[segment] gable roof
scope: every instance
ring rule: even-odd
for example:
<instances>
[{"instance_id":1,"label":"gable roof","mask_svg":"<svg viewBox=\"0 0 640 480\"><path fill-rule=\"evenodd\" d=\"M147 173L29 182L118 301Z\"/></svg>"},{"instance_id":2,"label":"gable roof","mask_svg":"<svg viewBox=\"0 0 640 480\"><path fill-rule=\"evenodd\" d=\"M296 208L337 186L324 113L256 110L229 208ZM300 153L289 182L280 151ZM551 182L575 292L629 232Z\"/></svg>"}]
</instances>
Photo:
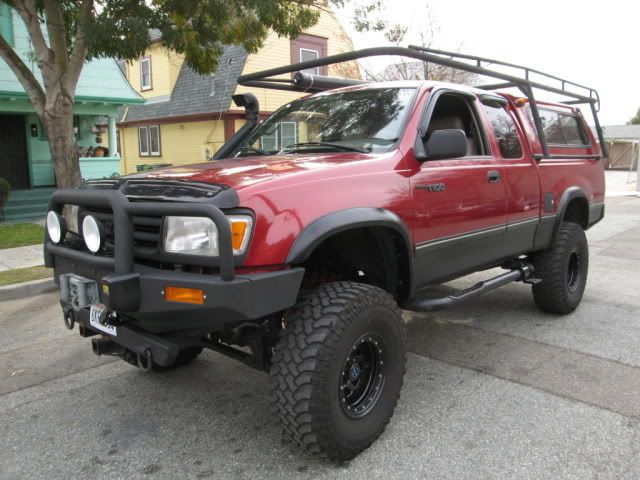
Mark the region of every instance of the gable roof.
<instances>
[{"instance_id":1,"label":"gable roof","mask_svg":"<svg viewBox=\"0 0 640 480\"><path fill-rule=\"evenodd\" d=\"M183 63L169 100L155 102L153 98L147 100L147 104L120 108L118 116L119 122L131 122L173 117L196 114L223 112L229 110L231 103L231 97L235 92L237 80L243 69L248 54L241 46L225 46L222 55L219 60L218 70L212 75L200 75Z\"/></svg>"},{"instance_id":2,"label":"gable roof","mask_svg":"<svg viewBox=\"0 0 640 480\"><path fill-rule=\"evenodd\" d=\"M632 139L636 140L640 139L640 125L613 125L609 126L603 126L604 137L607 139Z\"/></svg>"}]
</instances>

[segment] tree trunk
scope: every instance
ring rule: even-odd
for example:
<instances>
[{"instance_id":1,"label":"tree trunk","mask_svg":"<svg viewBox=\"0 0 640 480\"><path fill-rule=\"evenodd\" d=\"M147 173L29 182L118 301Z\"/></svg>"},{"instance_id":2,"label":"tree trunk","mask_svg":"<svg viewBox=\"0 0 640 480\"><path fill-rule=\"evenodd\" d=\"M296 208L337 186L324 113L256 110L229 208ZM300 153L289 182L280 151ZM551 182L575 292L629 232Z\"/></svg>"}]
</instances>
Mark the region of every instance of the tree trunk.
<instances>
[{"instance_id":1,"label":"tree trunk","mask_svg":"<svg viewBox=\"0 0 640 480\"><path fill-rule=\"evenodd\" d=\"M47 100L41 120L46 129L53 162L57 188L72 188L80 184L81 180L77 143L73 125L73 101L71 96L58 92L51 101Z\"/></svg>"}]
</instances>

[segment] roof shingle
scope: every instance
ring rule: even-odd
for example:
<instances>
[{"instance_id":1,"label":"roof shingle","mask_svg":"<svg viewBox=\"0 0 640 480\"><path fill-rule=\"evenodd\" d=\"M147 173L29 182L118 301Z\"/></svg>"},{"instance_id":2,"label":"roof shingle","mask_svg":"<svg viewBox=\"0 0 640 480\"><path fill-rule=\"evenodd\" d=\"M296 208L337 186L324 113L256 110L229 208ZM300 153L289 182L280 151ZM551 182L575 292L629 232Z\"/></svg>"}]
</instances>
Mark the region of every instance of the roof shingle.
<instances>
[{"instance_id":1,"label":"roof shingle","mask_svg":"<svg viewBox=\"0 0 640 480\"><path fill-rule=\"evenodd\" d=\"M607 139L633 139L635 140L640 139L640 125L612 125L610 126L604 126L603 129L604 137Z\"/></svg>"},{"instance_id":2,"label":"roof shingle","mask_svg":"<svg viewBox=\"0 0 640 480\"><path fill-rule=\"evenodd\" d=\"M169 100L132 106L127 109L120 109L118 117L120 122L150 120L195 114L222 112L229 110L231 103L231 97L234 93L237 85L237 80L243 69L247 56L245 49L238 46L225 46L223 53L219 60L218 70L212 75L199 75L184 63L182 66Z\"/></svg>"}]
</instances>

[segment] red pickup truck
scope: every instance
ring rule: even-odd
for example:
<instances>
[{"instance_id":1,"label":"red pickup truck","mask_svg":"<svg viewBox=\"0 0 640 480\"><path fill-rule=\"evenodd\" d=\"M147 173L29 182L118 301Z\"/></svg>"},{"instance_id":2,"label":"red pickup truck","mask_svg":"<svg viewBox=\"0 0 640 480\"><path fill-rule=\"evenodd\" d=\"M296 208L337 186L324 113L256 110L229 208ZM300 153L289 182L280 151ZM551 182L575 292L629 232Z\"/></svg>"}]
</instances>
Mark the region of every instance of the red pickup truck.
<instances>
[{"instance_id":1,"label":"red pickup truck","mask_svg":"<svg viewBox=\"0 0 640 480\"><path fill-rule=\"evenodd\" d=\"M604 216L604 181L601 149L575 104L588 104L597 122L597 93L565 80L558 88L529 81L530 68L519 78L482 67L483 59L415 48L387 48L352 52L239 78L244 85L309 91L313 94L287 104L259 124L257 99L248 93L233 99L247 111L247 124L226 143L213 162L156 170L115 180L96 181L52 194L44 255L60 286L65 325L92 339L93 352L119 356L144 370L163 370L190 362L206 347L270 372L272 409L286 437L310 451L337 460L350 459L373 443L390 420L401 390L405 368L406 336L400 309L427 311L448 307L513 281L531 283L535 302L545 313L566 314L578 307L588 278L588 247L584 232ZM404 55L500 79L502 83L475 88L428 81L371 83L297 74L285 81L273 76L379 53ZM423 296L430 287L464 275L501 266L505 272L442 299ZM533 96L534 87L565 96L565 103L538 102ZM495 89L518 87L523 95L497 93Z\"/></svg>"}]
</instances>

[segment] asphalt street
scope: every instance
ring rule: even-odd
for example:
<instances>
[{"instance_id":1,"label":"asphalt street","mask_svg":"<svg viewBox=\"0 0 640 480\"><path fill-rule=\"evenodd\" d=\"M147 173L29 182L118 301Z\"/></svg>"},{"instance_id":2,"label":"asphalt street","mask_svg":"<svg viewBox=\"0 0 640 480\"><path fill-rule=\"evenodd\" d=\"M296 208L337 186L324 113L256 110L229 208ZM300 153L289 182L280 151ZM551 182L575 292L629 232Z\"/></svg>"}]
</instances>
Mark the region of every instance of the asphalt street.
<instances>
[{"instance_id":1,"label":"asphalt street","mask_svg":"<svg viewBox=\"0 0 640 480\"><path fill-rule=\"evenodd\" d=\"M157 479L194 478L349 478L511 479L515 478L636 479L640 476L640 198L627 197L607 198L606 219L588 232L591 255L588 285L581 307L571 315L559 318L536 310L528 285L512 284L453 310L426 315L406 314L410 351L404 389L395 415L383 436L368 450L347 465L335 465L310 456L283 442L269 415L266 396L267 376L213 352L204 352L194 364L171 372L148 375L117 359L93 356L89 341L64 328L55 293L0 303L0 478ZM455 281L440 289L463 288L487 276L486 272Z\"/></svg>"}]
</instances>

